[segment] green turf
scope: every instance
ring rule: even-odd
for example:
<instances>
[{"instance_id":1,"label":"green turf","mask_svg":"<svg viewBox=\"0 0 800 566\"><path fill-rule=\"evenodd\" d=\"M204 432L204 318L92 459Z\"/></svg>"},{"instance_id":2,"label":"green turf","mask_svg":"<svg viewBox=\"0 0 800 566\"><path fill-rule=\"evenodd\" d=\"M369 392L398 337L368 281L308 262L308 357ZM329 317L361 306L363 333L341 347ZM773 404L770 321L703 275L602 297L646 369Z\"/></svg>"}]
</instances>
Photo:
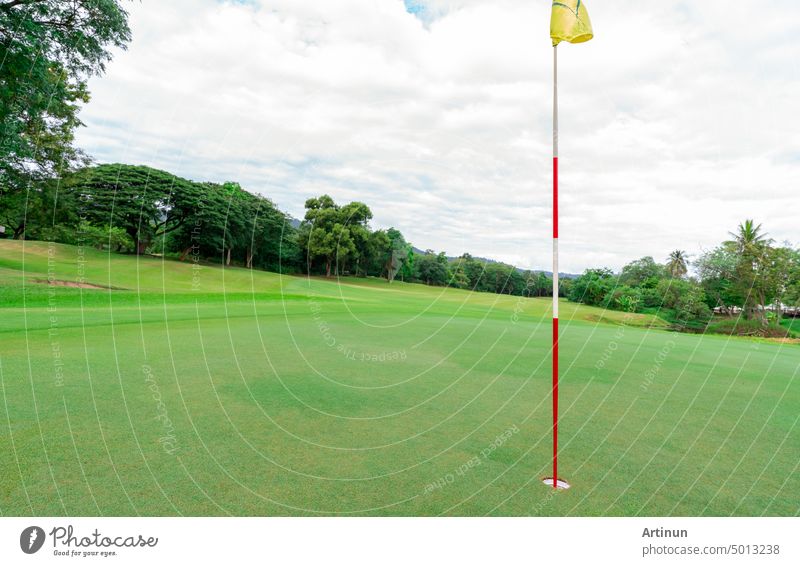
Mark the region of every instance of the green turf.
<instances>
[{"instance_id":1,"label":"green turf","mask_svg":"<svg viewBox=\"0 0 800 566\"><path fill-rule=\"evenodd\" d=\"M652 316L630 316L562 302L561 473L574 487L555 495L539 482L550 466L550 302L371 280L322 280L114 255L47 243L0 240L0 512L4 515L255 515L314 514L425 515L797 515L800 511L800 346L737 338L678 334L655 328L664 324ZM47 277L116 288L95 290L47 286Z\"/></svg>"},{"instance_id":2,"label":"green turf","mask_svg":"<svg viewBox=\"0 0 800 566\"><path fill-rule=\"evenodd\" d=\"M780 322L784 327L788 329L795 335L800 336L800 318L785 318Z\"/></svg>"}]
</instances>

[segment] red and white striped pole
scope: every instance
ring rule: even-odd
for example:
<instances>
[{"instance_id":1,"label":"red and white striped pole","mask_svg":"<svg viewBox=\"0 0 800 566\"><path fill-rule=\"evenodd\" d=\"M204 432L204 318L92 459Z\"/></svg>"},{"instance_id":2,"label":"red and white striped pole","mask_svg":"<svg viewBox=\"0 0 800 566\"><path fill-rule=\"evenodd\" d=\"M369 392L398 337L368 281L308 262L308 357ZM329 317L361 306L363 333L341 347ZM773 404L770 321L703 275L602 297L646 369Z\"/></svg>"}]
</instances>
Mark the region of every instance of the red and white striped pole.
<instances>
[{"instance_id":1,"label":"red and white striped pole","mask_svg":"<svg viewBox=\"0 0 800 566\"><path fill-rule=\"evenodd\" d=\"M558 106L557 73L557 45L554 45L554 82L553 115L553 269L552 336L552 397L553 419L553 475L552 480L554 489L558 489L558 469L557 465L558 453L558 383L559 373L558 364L559 360L558 347L558 302L559 280L558 251L558 222L559 218L558 207Z\"/></svg>"}]
</instances>

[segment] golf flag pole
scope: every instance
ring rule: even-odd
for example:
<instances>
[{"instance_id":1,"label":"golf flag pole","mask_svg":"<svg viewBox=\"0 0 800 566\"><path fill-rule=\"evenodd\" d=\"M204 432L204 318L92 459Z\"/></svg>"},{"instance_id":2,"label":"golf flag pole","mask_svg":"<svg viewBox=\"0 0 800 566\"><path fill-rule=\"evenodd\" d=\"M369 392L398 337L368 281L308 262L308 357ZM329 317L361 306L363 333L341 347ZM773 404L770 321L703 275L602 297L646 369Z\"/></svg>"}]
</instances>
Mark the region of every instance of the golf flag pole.
<instances>
[{"instance_id":1,"label":"golf flag pole","mask_svg":"<svg viewBox=\"0 0 800 566\"><path fill-rule=\"evenodd\" d=\"M558 486L557 460L558 454L558 385L559 371L558 364L559 360L558 347L558 305L559 283L558 247L558 129L557 52L557 43L553 48L554 89L553 94L553 218L553 256L552 275L553 279L552 316L552 402L553 424L553 486L556 490Z\"/></svg>"},{"instance_id":2,"label":"golf flag pole","mask_svg":"<svg viewBox=\"0 0 800 566\"><path fill-rule=\"evenodd\" d=\"M553 478L545 478L544 483L556 489L569 487L568 482L558 479L558 453L559 347L558 303L559 281L559 257L558 248L559 226L558 163L558 96L557 47L560 42L581 43L590 40L593 36L592 26L584 3L580 0L555 0L552 5L550 28L550 33L553 44L553 218L553 253L552 342L552 400L553 422Z\"/></svg>"}]
</instances>

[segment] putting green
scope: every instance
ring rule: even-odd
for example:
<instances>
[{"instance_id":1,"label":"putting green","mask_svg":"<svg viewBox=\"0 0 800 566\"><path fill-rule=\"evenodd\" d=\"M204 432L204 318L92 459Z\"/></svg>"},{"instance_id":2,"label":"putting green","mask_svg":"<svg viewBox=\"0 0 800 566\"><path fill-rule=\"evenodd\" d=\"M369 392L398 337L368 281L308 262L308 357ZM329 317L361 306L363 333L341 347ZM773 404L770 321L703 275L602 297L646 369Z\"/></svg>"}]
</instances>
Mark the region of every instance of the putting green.
<instances>
[{"instance_id":1,"label":"putting green","mask_svg":"<svg viewBox=\"0 0 800 566\"><path fill-rule=\"evenodd\" d=\"M4 515L308 515L325 514L412 515L797 515L800 511L800 346L745 339L671 333L659 319L562 303L560 470L573 489L555 494L539 482L550 468L550 300L511 297L364 279L323 280L109 254L62 245L0 240L0 386L0 511ZM68 287L80 280L100 288Z\"/></svg>"}]
</instances>

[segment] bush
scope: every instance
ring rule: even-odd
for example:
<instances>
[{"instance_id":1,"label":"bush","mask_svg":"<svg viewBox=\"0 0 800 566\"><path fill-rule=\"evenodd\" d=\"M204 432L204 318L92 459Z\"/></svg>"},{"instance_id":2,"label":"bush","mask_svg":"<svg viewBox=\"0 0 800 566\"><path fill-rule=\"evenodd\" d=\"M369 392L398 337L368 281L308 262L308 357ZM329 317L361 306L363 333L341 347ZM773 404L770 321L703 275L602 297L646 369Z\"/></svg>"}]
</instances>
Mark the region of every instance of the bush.
<instances>
[{"instance_id":1,"label":"bush","mask_svg":"<svg viewBox=\"0 0 800 566\"><path fill-rule=\"evenodd\" d=\"M620 286L606 296L606 305L610 308L630 312L639 312L643 305L641 289L626 286Z\"/></svg>"},{"instance_id":2,"label":"bush","mask_svg":"<svg viewBox=\"0 0 800 566\"><path fill-rule=\"evenodd\" d=\"M729 318L715 319L707 328L707 332L729 335L748 336L771 337L784 338L790 336L790 330L773 322L765 325L762 321L755 319L747 319L739 317L731 317Z\"/></svg>"},{"instance_id":3,"label":"bush","mask_svg":"<svg viewBox=\"0 0 800 566\"><path fill-rule=\"evenodd\" d=\"M107 248L112 251L123 252L131 251L135 248L132 238L121 228L108 226L102 227L95 226L83 220L78 226L76 237L79 243L92 246L100 250Z\"/></svg>"},{"instance_id":4,"label":"bush","mask_svg":"<svg viewBox=\"0 0 800 566\"><path fill-rule=\"evenodd\" d=\"M641 290L641 294L640 296L643 308L658 308L662 306L662 297L656 288L645 288Z\"/></svg>"},{"instance_id":5,"label":"bush","mask_svg":"<svg viewBox=\"0 0 800 566\"><path fill-rule=\"evenodd\" d=\"M41 240L66 244L75 245L80 243L77 230L74 226L60 225L58 225L45 227L40 230L39 237Z\"/></svg>"},{"instance_id":6,"label":"bush","mask_svg":"<svg viewBox=\"0 0 800 566\"><path fill-rule=\"evenodd\" d=\"M41 240L73 245L86 245L102 250L107 248L113 251L122 252L133 251L134 243L130 237L123 229L116 227L99 227L83 220L78 226L60 225L43 228L40 233Z\"/></svg>"},{"instance_id":7,"label":"bush","mask_svg":"<svg viewBox=\"0 0 800 566\"><path fill-rule=\"evenodd\" d=\"M614 289L616 282L616 278L610 270L606 269L587 269L584 273L573 281L569 294L569 300L576 302L580 302L589 305L599 305L608 304L607 295Z\"/></svg>"},{"instance_id":8,"label":"bush","mask_svg":"<svg viewBox=\"0 0 800 566\"><path fill-rule=\"evenodd\" d=\"M684 293L679 296L675 305L675 316L678 322L685 325L696 324L703 324L710 320L712 316L712 312L705 301L705 294L702 288L696 285L692 285Z\"/></svg>"}]
</instances>

